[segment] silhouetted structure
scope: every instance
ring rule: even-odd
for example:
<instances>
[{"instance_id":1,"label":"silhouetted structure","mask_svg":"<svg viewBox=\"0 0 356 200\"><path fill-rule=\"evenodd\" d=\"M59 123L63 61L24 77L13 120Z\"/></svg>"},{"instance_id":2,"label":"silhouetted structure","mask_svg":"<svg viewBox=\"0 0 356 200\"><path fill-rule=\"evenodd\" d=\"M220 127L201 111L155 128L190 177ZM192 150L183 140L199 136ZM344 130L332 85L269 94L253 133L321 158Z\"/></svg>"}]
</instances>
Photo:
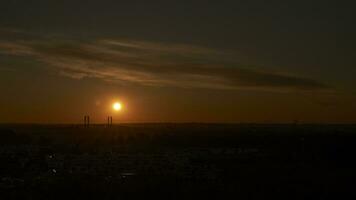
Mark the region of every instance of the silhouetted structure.
<instances>
[{"instance_id":1,"label":"silhouetted structure","mask_svg":"<svg viewBox=\"0 0 356 200\"><path fill-rule=\"evenodd\" d=\"M87 114L85 117L84 115L84 127L89 127L90 123L90 118Z\"/></svg>"},{"instance_id":2,"label":"silhouetted structure","mask_svg":"<svg viewBox=\"0 0 356 200\"><path fill-rule=\"evenodd\" d=\"M113 122L112 117L113 116L108 116L107 121L107 126L110 127L111 127Z\"/></svg>"}]
</instances>

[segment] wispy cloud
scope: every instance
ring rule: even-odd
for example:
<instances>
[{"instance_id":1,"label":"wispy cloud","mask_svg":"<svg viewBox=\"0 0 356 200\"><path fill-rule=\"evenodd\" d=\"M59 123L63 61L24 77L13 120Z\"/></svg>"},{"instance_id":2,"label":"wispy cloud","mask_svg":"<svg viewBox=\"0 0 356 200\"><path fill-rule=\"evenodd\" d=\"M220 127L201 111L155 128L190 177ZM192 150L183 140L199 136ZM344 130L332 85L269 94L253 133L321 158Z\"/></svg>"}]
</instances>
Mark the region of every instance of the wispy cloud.
<instances>
[{"instance_id":1,"label":"wispy cloud","mask_svg":"<svg viewBox=\"0 0 356 200\"><path fill-rule=\"evenodd\" d=\"M13 72L17 70L7 67L0 66L0 71L2 71Z\"/></svg>"},{"instance_id":2,"label":"wispy cloud","mask_svg":"<svg viewBox=\"0 0 356 200\"><path fill-rule=\"evenodd\" d=\"M328 89L328 86L311 79L273 72L254 70L226 60L226 53L211 49L198 46L181 44L170 44L155 42L118 39L97 39L89 41L67 40L62 40L50 38L37 38L30 40L17 39L5 40L0 41L0 54L21 56L27 59L34 59L41 62L54 69L61 75L76 79L91 78L95 78L111 82L122 84L135 84L147 86L162 86L192 88L229 89L259 89L288 90L292 89L301 90L321 90Z\"/></svg>"}]
</instances>

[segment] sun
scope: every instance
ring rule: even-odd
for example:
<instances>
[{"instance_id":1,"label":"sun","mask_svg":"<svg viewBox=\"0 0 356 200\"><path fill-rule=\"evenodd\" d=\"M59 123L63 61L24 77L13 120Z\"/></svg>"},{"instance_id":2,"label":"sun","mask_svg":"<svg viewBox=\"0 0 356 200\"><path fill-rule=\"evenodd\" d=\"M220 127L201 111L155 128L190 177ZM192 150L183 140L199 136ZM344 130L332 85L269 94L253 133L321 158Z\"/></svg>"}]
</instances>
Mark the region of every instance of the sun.
<instances>
[{"instance_id":1,"label":"sun","mask_svg":"<svg viewBox=\"0 0 356 200\"><path fill-rule=\"evenodd\" d=\"M122 107L121 103L117 102L115 102L112 107L114 111L115 109L115 111L119 111L123 108Z\"/></svg>"}]
</instances>

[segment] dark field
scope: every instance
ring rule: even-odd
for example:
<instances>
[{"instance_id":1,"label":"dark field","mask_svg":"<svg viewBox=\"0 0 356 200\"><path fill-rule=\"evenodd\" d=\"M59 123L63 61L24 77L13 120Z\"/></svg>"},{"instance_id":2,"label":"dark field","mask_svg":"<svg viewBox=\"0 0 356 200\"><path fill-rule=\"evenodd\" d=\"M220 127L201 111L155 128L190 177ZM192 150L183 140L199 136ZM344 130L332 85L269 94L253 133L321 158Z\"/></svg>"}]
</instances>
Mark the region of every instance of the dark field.
<instances>
[{"instance_id":1,"label":"dark field","mask_svg":"<svg viewBox=\"0 0 356 200\"><path fill-rule=\"evenodd\" d=\"M109 128L99 125L88 128L79 126L14 125L0 125L0 199L120 199L144 198L167 199L227 199L231 197L237 199L356 199L356 126L346 125L254 125L210 124L121 124Z\"/></svg>"}]
</instances>

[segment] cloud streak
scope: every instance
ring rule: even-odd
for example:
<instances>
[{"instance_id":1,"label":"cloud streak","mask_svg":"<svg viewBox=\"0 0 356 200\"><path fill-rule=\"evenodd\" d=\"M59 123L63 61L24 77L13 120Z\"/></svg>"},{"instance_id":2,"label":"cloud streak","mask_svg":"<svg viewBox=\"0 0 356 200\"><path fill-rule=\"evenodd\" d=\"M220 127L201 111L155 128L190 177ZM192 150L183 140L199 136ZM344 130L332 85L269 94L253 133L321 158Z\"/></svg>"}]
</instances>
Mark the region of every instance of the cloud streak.
<instances>
[{"instance_id":1,"label":"cloud streak","mask_svg":"<svg viewBox=\"0 0 356 200\"><path fill-rule=\"evenodd\" d=\"M328 86L311 79L273 72L255 70L244 67L226 58L226 54L213 49L190 45L180 44L169 44L154 42L141 41L117 39L97 39L89 41L70 40L66 40L46 38L38 38L31 40L25 40L17 39L0 41L0 54L19 56L29 59L33 59L43 63L55 70L61 75L76 79L91 78L95 78L110 82L121 84L134 84L146 86L167 87L199 88L218 89L253 89L276 90L323 90L328 89Z\"/></svg>"}]
</instances>

